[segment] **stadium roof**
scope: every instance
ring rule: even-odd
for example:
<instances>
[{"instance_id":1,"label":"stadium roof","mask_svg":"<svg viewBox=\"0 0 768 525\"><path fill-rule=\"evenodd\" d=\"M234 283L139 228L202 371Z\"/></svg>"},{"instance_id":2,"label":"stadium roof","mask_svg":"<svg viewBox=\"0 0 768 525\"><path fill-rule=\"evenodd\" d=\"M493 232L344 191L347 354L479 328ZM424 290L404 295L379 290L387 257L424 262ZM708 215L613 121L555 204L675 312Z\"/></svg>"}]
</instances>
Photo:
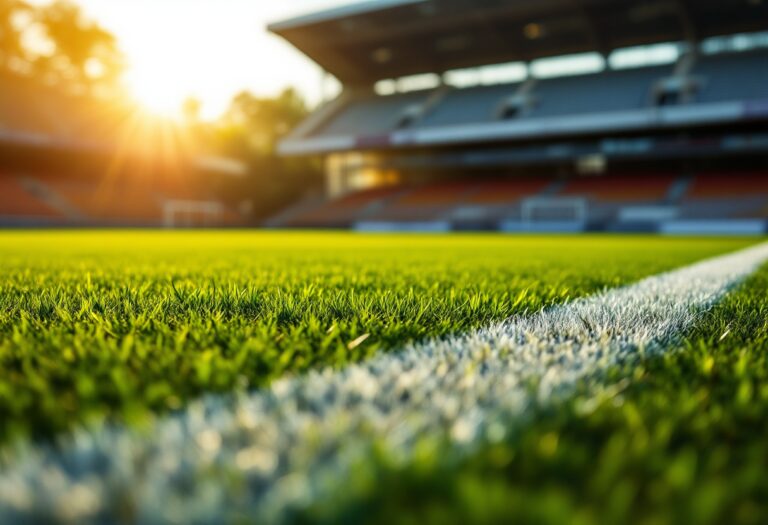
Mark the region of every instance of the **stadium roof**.
<instances>
[{"instance_id":1,"label":"stadium roof","mask_svg":"<svg viewBox=\"0 0 768 525\"><path fill-rule=\"evenodd\" d=\"M448 70L593 51L607 53L618 48L663 42L698 40L713 36L763 30L768 19L768 1L764 0L372 0L303 16L270 25L269 30L284 38L345 84L370 84L378 80L423 73L440 73Z\"/></svg>"}]
</instances>

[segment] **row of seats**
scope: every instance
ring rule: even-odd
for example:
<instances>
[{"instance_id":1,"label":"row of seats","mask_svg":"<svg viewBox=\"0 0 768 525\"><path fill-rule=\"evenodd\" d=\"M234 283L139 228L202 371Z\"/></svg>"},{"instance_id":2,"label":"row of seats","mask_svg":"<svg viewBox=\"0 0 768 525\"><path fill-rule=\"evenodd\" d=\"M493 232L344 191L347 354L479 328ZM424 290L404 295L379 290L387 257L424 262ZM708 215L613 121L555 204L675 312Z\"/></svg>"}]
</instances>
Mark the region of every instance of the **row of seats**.
<instances>
[{"instance_id":1,"label":"row of seats","mask_svg":"<svg viewBox=\"0 0 768 525\"><path fill-rule=\"evenodd\" d=\"M122 221L135 224L149 224L162 222L162 200L152 192L120 187L111 187L101 188L82 183L69 183L62 181L48 183L49 188L71 205L80 215L94 221L105 223L114 221L118 222Z\"/></svg>"},{"instance_id":2,"label":"row of seats","mask_svg":"<svg viewBox=\"0 0 768 525\"><path fill-rule=\"evenodd\" d=\"M768 191L768 177L763 173L756 172L754 173L737 173L715 174L696 177L688 191L687 196L700 199L738 197L753 195L765 195Z\"/></svg>"},{"instance_id":3,"label":"row of seats","mask_svg":"<svg viewBox=\"0 0 768 525\"><path fill-rule=\"evenodd\" d=\"M108 226L159 226L165 224L168 202L180 202L184 204L174 211L173 223L186 226L232 226L241 225L245 222L239 214L222 205L213 203L216 210L209 212L206 207L210 205L210 200L201 193L194 194L188 187L180 187L179 192L169 191L168 185L160 189L128 183L101 184L83 180L76 180L48 174L23 177L7 173L0 173L0 223L17 225L30 224L48 224L52 225L81 224Z\"/></svg>"},{"instance_id":4,"label":"row of seats","mask_svg":"<svg viewBox=\"0 0 768 525\"><path fill-rule=\"evenodd\" d=\"M459 217L492 217L499 218L519 214L522 202L532 197L559 198L579 198L588 203L590 211L602 218L616 216L622 208L629 206L660 206L673 205L696 216L766 216L768 211L768 173L741 173L704 174L692 177L667 174L632 174L573 178L564 180L545 177L518 177L440 182L416 187L399 186L365 190L331 200L288 219L282 226L333 227L346 227L362 221L412 222L449 219Z\"/></svg>"},{"instance_id":5,"label":"row of seats","mask_svg":"<svg viewBox=\"0 0 768 525\"><path fill-rule=\"evenodd\" d=\"M179 134L172 123L142 117L127 101L110 100L71 94L44 84L33 78L0 72L0 138L20 139L44 136L57 147L62 146L74 153L83 148L98 155L112 151L121 161L138 166L132 180L95 179L93 174L38 173L33 176L0 171L0 224L161 225L177 217L183 225L239 225L245 222L241 216L210 200L210 192L194 184L195 176L182 180L167 177L162 180L146 179L143 173L156 173L165 169L157 167L177 161L188 162L199 152L189 134ZM183 203L169 210L168 202Z\"/></svg>"},{"instance_id":6,"label":"row of seats","mask_svg":"<svg viewBox=\"0 0 768 525\"><path fill-rule=\"evenodd\" d=\"M396 186L360 191L326 202L315 208L291 217L285 225L294 226L321 226L350 224L362 218L384 217L393 212L397 215L426 216L450 209L464 203L479 206L495 206L513 203L521 199L542 192L552 181L544 178L519 178L493 179L477 181L459 181L430 184L414 188Z\"/></svg>"},{"instance_id":7,"label":"row of seats","mask_svg":"<svg viewBox=\"0 0 768 525\"><path fill-rule=\"evenodd\" d=\"M308 226L341 227L347 226L359 219L372 205L385 202L393 196L400 192L400 188L392 187L360 191L350 194L315 207L288 218L283 226Z\"/></svg>"},{"instance_id":8,"label":"row of seats","mask_svg":"<svg viewBox=\"0 0 768 525\"><path fill-rule=\"evenodd\" d=\"M531 197L573 197L586 199L594 213L610 216L623 206L634 205L676 204L685 216L698 217L721 216L765 216L768 211L768 174L756 172L711 174L688 178L665 174L632 175L578 178L565 180L543 177L523 177L439 182L417 187L394 186L361 191L330 201L290 218L283 226L323 226L345 227L360 221L428 221L460 216L501 217L519 213L521 201ZM55 224L75 221L97 224L159 225L163 223L165 202L175 199L191 201L189 191L179 195L126 184L99 185L44 175L26 179L0 172L0 220ZM243 222L236 213L223 208L214 219L207 215L203 219L223 225L232 225ZM206 223L196 210L179 210L179 216L190 225ZM683 183L683 191L675 197L672 190Z\"/></svg>"},{"instance_id":9,"label":"row of seats","mask_svg":"<svg viewBox=\"0 0 768 525\"><path fill-rule=\"evenodd\" d=\"M429 96L428 92L423 91L402 94L389 97L378 97L374 99L353 100L329 121L322 130L322 135L354 135L359 134L360 130L366 130L366 135L385 134L396 128L403 113L411 106L423 104Z\"/></svg>"},{"instance_id":10,"label":"row of seats","mask_svg":"<svg viewBox=\"0 0 768 525\"><path fill-rule=\"evenodd\" d=\"M494 122L504 118L504 104L517 94L522 84L514 83L447 90L443 92L422 91L352 100L314 133L319 136L353 135L364 136L387 134L401 127L421 128ZM648 108L654 105L654 88L661 80L671 77L675 68L671 65L619 70L610 70L599 73L538 80L528 95L528 103L506 117L521 119L575 115ZM758 50L749 52L699 56L689 74L696 87L691 102L704 103L735 101L768 100L768 50ZM414 112L418 117L412 120L403 119ZM419 108L424 110L419 116Z\"/></svg>"},{"instance_id":11,"label":"row of seats","mask_svg":"<svg viewBox=\"0 0 768 525\"><path fill-rule=\"evenodd\" d=\"M765 100L768 96L768 52L762 50L744 53L732 54L721 54L702 57L695 66L692 73L694 79L700 81L700 87L694 100L705 103L733 100Z\"/></svg>"},{"instance_id":12,"label":"row of seats","mask_svg":"<svg viewBox=\"0 0 768 525\"><path fill-rule=\"evenodd\" d=\"M561 193L570 196L586 196L597 201L620 202L642 201L647 202L664 201L667 197L671 187L678 177L664 174L648 174L646 175L632 175L617 177L612 177L606 180L602 177L591 177L572 180L567 183Z\"/></svg>"},{"instance_id":13,"label":"row of seats","mask_svg":"<svg viewBox=\"0 0 768 525\"><path fill-rule=\"evenodd\" d=\"M20 180L4 173L0 173L0 217L9 217L32 220L49 220L53 221L63 219L63 215L57 210L23 186Z\"/></svg>"}]
</instances>

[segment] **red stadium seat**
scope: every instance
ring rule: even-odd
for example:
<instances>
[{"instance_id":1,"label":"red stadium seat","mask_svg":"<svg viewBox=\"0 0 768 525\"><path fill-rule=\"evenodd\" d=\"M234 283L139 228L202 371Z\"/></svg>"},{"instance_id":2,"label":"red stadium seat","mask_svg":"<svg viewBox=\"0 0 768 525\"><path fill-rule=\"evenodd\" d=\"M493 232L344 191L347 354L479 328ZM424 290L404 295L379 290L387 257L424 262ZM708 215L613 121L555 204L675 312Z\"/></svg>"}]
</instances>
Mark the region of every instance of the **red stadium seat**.
<instances>
[{"instance_id":1,"label":"red stadium seat","mask_svg":"<svg viewBox=\"0 0 768 525\"><path fill-rule=\"evenodd\" d=\"M390 202L370 219L376 221L410 222L437 221L456 207L462 204L475 188L472 180L466 181L454 181L439 183L434 183L407 190L401 195Z\"/></svg>"},{"instance_id":2,"label":"red stadium seat","mask_svg":"<svg viewBox=\"0 0 768 525\"><path fill-rule=\"evenodd\" d=\"M465 199L474 188L474 183L470 180L431 184L415 189L409 192L393 203L393 207L426 206L445 206L458 204Z\"/></svg>"},{"instance_id":3,"label":"red stadium seat","mask_svg":"<svg viewBox=\"0 0 768 525\"><path fill-rule=\"evenodd\" d=\"M73 207L88 221L111 223L125 221L138 223L159 224L162 219L162 208L157 198L149 191L140 191L132 188L118 187L102 188L86 184L61 180L47 180L47 185Z\"/></svg>"},{"instance_id":4,"label":"red stadium seat","mask_svg":"<svg viewBox=\"0 0 768 525\"><path fill-rule=\"evenodd\" d=\"M768 173L722 173L720 174L704 174L696 177L688 192L687 197L696 199L719 198L738 197L760 195L768 195Z\"/></svg>"},{"instance_id":5,"label":"red stadium seat","mask_svg":"<svg viewBox=\"0 0 768 525\"><path fill-rule=\"evenodd\" d=\"M353 222L368 208L379 201L389 198L400 192L402 188L389 186L391 187L378 188L360 191L327 202L317 208L312 209L293 218L289 221L289 225L300 226L322 226L345 225Z\"/></svg>"},{"instance_id":6,"label":"red stadium seat","mask_svg":"<svg viewBox=\"0 0 768 525\"><path fill-rule=\"evenodd\" d=\"M58 218L63 218L59 212L24 188L20 183L17 178L9 175L0 174L0 217L39 218L51 219Z\"/></svg>"},{"instance_id":7,"label":"red stadium seat","mask_svg":"<svg viewBox=\"0 0 768 525\"><path fill-rule=\"evenodd\" d=\"M496 205L516 202L524 198L536 195L543 191L552 181L547 178L536 178L527 177L523 178L512 178L481 182L468 200L468 204L479 205Z\"/></svg>"},{"instance_id":8,"label":"red stadium seat","mask_svg":"<svg viewBox=\"0 0 768 525\"><path fill-rule=\"evenodd\" d=\"M578 178L568 181L562 191L560 195L575 196L581 196L604 202L648 202L664 200L677 177L672 175L664 175L651 174L647 175L635 175L621 176L615 175Z\"/></svg>"},{"instance_id":9,"label":"red stadium seat","mask_svg":"<svg viewBox=\"0 0 768 525\"><path fill-rule=\"evenodd\" d=\"M120 226L124 225L159 226L164 225L167 218L165 212L174 211L173 222L183 226L234 226L243 225L247 222L243 217L214 198L207 192L197 189L192 184L171 184L161 181L153 184L137 181L121 181L114 183L105 183L86 178L49 173L45 174L36 174L32 178L58 198L69 210L72 220L77 223ZM172 210L167 206L172 202L177 204ZM3 195L12 195L7 190Z\"/></svg>"}]
</instances>

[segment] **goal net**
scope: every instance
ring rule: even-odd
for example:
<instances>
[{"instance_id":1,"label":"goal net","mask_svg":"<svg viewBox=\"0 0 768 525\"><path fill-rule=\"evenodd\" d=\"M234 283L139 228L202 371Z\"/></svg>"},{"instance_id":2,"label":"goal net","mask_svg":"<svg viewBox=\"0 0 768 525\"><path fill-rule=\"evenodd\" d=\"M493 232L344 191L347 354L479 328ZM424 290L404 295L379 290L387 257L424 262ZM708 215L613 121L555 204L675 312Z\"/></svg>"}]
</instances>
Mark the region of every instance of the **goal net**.
<instances>
[{"instance_id":1,"label":"goal net","mask_svg":"<svg viewBox=\"0 0 768 525\"><path fill-rule=\"evenodd\" d=\"M588 204L585 198L552 197L550 198L543 198L539 197L526 199L522 204L521 213L523 222L528 223L551 222L564 222L583 223L587 221Z\"/></svg>"},{"instance_id":2,"label":"goal net","mask_svg":"<svg viewBox=\"0 0 768 525\"><path fill-rule=\"evenodd\" d=\"M174 228L211 227L220 224L225 209L221 203L213 201L197 201L175 200L167 200L163 206L163 221L166 228Z\"/></svg>"}]
</instances>

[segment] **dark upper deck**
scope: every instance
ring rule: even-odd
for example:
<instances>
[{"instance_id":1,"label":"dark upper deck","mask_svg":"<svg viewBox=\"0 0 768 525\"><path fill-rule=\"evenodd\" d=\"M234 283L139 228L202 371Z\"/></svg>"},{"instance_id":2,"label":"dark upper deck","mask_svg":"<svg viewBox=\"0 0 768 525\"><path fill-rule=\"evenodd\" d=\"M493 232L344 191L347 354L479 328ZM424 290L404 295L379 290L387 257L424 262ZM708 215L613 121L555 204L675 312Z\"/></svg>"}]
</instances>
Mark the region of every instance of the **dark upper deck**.
<instances>
[{"instance_id":1,"label":"dark upper deck","mask_svg":"<svg viewBox=\"0 0 768 525\"><path fill-rule=\"evenodd\" d=\"M592 51L607 53L615 49L636 45L699 39L721 35L764 30L768 27L768 2L750 0L374 0L303 16L270 25L268 29L284 38L346 85L369 85L378 80L422 73L439 73L454 69Z\"/></svg>"}]
</instances>

